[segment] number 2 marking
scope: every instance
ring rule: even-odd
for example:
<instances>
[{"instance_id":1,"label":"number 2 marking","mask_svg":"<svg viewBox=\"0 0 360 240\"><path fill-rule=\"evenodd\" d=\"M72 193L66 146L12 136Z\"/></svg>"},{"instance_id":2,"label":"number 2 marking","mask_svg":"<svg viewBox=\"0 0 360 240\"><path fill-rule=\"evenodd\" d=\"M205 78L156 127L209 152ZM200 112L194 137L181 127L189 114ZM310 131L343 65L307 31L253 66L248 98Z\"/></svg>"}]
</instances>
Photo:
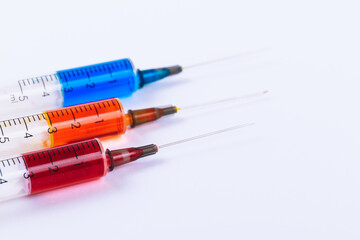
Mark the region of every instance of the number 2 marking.
<instances>
[{"instance_id":1,"label":"number 2 marking","mask_svg":"<svg viewBox=\"0 0 360 240\"><path fill-rule=\"evenodd\" d=\"M76 124L71 124L72 129L76 128L80 128L81 127L81 123L79 122L74 123Z\"/></svg>"},{"instance_id":2,"label":"number 2 marking","mask_svg":"<svg viewBox=\"0 0 360 240\"><path fill-rule=\"evenodd\" d=\"M91 84L86 84L86 88L94 88L95 87L95 83L92 82Z\"/></svg>"},{"instance_id":3,"label":"number 2 marking","mask_svg":"<svg viewBox=\"0 0 360 240\"><path fill-rule=\"evenodd\" d=\"M55 168L54 169L49 167L48 166L49 172L49 173L54 172L58 172L59 171L59 167L56 165L54 165Z\"/></svg>"}]
</instances>

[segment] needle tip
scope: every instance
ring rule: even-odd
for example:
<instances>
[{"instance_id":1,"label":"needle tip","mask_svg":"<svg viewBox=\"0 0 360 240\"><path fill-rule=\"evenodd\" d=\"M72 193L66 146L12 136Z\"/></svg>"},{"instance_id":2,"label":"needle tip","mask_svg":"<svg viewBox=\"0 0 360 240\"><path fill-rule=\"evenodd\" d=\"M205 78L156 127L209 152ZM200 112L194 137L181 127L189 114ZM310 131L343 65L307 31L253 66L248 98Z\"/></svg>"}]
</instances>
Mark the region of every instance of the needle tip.
<instances>
[{"instance_id":1,"label":"needle tip","mask_svg":"<svg viewBox=\"0 0 360 240\"><path fill-rule=\"evenodd\" d=\"M254 122L250 122L252 123L248 123L236 125L228 128L221 129L216 131L210 132L200 135L199 135L184 139L158 146L158 149L175 145L182 143L191 141L210 136L215 135L222 133L231 131L245 127L251 126L255 124Z\"/></svg>"}]
</instances>

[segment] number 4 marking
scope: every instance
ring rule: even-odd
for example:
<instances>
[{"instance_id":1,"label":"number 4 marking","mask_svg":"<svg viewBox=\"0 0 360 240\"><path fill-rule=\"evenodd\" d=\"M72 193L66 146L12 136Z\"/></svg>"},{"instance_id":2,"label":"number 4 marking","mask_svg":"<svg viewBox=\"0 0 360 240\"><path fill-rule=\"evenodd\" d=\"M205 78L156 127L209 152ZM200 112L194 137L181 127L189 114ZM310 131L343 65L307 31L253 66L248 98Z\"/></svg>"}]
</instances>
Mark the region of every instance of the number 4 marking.
<instances>
[{"instance_id":1,"label":"number 4 marking","mask_svg":"<svg viewBox=\"0 0 360 240\"><path fill-rule=\"evenodd\" d=\"M0 184L3 184L9 182L5 180L0 178Z\"/></svg>"},{"instance_id":2,"label":"number 4 marking","mask_svg":"<svg viewBox=\"0 0 360 240\"><path fill-rule=\"evenodd\" d=\"M26 132L25 134L26 134L24 138L27 138L32 137L34 136Z\"/></svg>"},{"instance_id":3,"label":"number 4 marking","mask_svg":"<svg viewBox=\"0 0 360 240\"><path fill-rule=\"evenodd\" d=\"M45 97L51 95L49 93L45 92L44 91L42 96Z\"/></svg>"}]
</instances>

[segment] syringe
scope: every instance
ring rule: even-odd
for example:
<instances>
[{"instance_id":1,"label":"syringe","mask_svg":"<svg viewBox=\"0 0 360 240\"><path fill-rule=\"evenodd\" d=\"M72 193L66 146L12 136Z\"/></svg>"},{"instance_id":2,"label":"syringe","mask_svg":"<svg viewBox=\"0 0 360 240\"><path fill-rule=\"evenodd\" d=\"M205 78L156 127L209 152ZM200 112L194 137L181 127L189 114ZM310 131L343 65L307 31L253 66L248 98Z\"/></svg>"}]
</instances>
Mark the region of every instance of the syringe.
<instances>
[{"instance_id":1,"label":"syringe","mask_svg":"<svg viewBox=\"0 0 360 240\"><path fill-rule=\"evenodd\" d=\"M182 72L182 67L177 65L175 66L146 70L136 70L129 58L66 70L58 71L54 73L20 80L1 87L0 92L0 105L3 106L0 113L10 113L14 111L29 111L27 110L37 111L68 106L110 98L117 97L123 97L131 94L145 85L178 73Z\"/></svg>"},{"instance_id":2,"label":"syringe","mask_svg":"<svg viewBox=\"0 0 360 240\"><path fill-rule=\"evenodd\" d=\"M104 100L57 109L0 121L0 156L7 156L18 153L20 151L24 152L49 148L96 137L102 137L112 135L121 135L125 133L128 127L134 128L139 125L156 120L164 116L174 114L178 112L180 108L176 106L158 107L135 110L129 110L127 114L118 98ZM181 109L188 109L236 99L255 97L262 96L265 92L258 92L260 93L249 94L202 104L181 107Z\"/></svg>"},{"instance_id":3,"label":"syringe","mask_svg":"<svg viewBox=\"0 0 360 240\"><path fill-rule=\"evenodd\" d=\"M81 142L29 153L22 154L6 159L0 160L0 200L5 200L18 197L40 193L46 191L92 180L105 176L107 172L111 171L116 167L156 153L160 149L182 143L252 125L252 123L247 124L242 124L182 140L158 146L154 144L136 147L113 150L105 150L98 139L93 139Z\"/></svg>"},{"instance_id":4,"label":"syringe","mask_svg":"<svg viewBox=\"0 0 360 240\"><path fill-rule=\"evenodd\" d=\"M136 70L129 58L102 63L71 69L59 71L49 74L20 80L1 85L0 92L0 115L21 112L27 113L69 106L111 98L128 96L143 86L154 82L169 76L179 73L183 70L183 66L177 65L168 67L145 70ZM212 63L242 56L263 50L258 50L246 52L228 57L195 64L190 66L185 66L185 69L201 66Z\"/></svg>"}]
</instances>

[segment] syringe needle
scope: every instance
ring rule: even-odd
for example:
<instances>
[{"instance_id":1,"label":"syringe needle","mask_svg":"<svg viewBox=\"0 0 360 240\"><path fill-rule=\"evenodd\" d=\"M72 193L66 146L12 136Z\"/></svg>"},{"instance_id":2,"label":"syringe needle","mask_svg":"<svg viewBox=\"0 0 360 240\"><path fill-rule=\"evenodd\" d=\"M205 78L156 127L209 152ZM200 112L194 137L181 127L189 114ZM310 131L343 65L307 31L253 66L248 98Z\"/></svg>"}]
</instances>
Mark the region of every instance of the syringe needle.
<instances>
[{"instance_id":1,"label":"syringe needle","mask_svg":"<svg viewBox=\"0 0 360 240\"><path fill-rule=\"evenodd\" d=\"M244 123L246 124L241 124L233 126L228 128L222 129L216 131L210 132L203 134L180 140L172 142L158 146L159 149L187 142L195 140L202 138L208 137L214 135L220 134L226 132L232 131L238 129L254 125L254 123Z\"/></svg>"},{"instance_id":2,"label":"syringe needle","mask_svg":"<svg viewBox=\"0 0 360 240\"><path fill-rule=\"evenodd\" d=\"M234 55L221 58L215 59L210 60L198 63L197 63L183 67L181 68L186 69L193 68L201 66L224 61L240 57L253 54L264 51L269 50L269 48L261 48L253 50L252 50L240 53Z\"/></svg>"},{"instance_id":3,"label":"syringe needle","mask_svg":"<svg viewBox=\"0 0 360 240\"><path fill-rule=\"evenodd\" d=\"M190 109L204 106L209 105L220 103L227 102L240 99L249 98L254 97L261 96L268 93L270 91L265 91L249 94L243 95L231 97L226 99L222 99L208 102L198 104L185 106L183 107L179 107L178 110L186 110Z\"/></svg>"},{"instance_id":4,"label":"syringe needle","mask_svg":"<svg viewBox=\"0 0 360 240\"><path fill-rule=\"evenodd\" d=\"M247 123L243 124L240 124L230 127L211 132L179 140L165 144L161 145L151 144L138 147L133 147L114 150L111 151L109 150L106 151L110 158L111 166L110 168L112 169L117 166L119 166L139 159L145 157L155 154L159 151L159 149L168 147L187 142L192 141L203 138L219 134L254 125L254 123Z\"/></svg>"},{"instance_id":5,"label":"syringe needle","mask_svg":"<svg viewBox=\"0 0 360 240\"><path fill-rule=\"evenodd\" d=\"M163 107L157 107L141 109L133 110L129 110L126 116L126 124L133 128L139 125L153 121L167 115L171 115L176 113L180 110L184 110L215 104L225 102L227 102L239 99L262 96L269 91L263 91L261 92L246 95L236 96L230 98L222 99L204 103L189 106L181 107L181 108L172 105Z\"/></svg>"}]
</instances>

